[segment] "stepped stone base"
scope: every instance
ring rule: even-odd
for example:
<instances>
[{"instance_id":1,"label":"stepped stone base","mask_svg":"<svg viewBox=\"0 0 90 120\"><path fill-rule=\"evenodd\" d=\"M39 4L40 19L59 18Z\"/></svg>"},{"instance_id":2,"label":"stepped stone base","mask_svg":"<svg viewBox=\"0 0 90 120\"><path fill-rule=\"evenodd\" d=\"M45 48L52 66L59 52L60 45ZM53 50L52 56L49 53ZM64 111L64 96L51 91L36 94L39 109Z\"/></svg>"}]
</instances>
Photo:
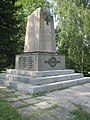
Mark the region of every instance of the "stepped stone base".
<instances>
[{"instance_id":1,"label":"stepped stone base","mask_svg":"<svg viewBox=\"0 0 90 120\"><path fill-rule=\"evenodd\" d=\"M4 73L0 74L0 84L3 84L10 87L20 91L23 91L24 92L33 94L34 93L50 91L54 90L61 89L68 87L70 87L76 85L85 83L90 82L90 77L83 77L83 74L79 73L74 73L74 70L67 69L63 70L57 70L41 71L31 71L21 70L13 69L9 69L8 68L7 73Z\"/></svg>"}]
</instances>

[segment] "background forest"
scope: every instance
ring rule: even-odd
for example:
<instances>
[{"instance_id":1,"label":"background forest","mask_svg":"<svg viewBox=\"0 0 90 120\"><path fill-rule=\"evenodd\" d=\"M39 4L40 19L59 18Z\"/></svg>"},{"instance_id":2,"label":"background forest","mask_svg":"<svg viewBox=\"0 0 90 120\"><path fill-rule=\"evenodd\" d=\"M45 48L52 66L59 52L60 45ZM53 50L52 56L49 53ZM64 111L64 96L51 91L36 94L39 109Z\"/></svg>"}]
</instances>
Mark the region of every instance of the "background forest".
<instances>
[{"instance_id":1,"label":"background forest","mask_svg":"<svg viewBox=\"0 0 90 120\"><path fill-rule=\"evenodd\" d=\"M0 0L0 71L4 70L8 68L14 68L15 59L15 55L23 52L23 50L25 35L26 28L27 16L31 14L37 7L50 8L52 11L52 13L55 18L57 17L57 26L55 30L56 36L57 49L57 53L64 54L65 54L66 60L66 68L74 69L76 72L80 72L84 73L85 76L90 76L90 0L54 0L50 1L44 0Z\"/></svg>"}]
</instances>

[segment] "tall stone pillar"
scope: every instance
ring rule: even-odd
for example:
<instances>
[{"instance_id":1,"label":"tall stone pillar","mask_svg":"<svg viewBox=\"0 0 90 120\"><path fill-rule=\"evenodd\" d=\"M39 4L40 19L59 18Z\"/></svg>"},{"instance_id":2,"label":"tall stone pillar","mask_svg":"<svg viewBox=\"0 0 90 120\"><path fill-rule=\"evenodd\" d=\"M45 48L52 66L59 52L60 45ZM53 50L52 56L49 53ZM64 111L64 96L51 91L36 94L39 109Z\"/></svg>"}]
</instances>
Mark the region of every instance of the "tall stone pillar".
<instances>
[{"instance_id":1,"label":"tall stone pillar","mask_svg":"<svg viewBox=\"0 0 90 120\"><path fill-rule=\"evenodd\" d=\"M24 53L20 55L16 55L16 69L26 70L35 71L53 70L64 69L65 67L65 59L64 55L60 55L56 54L56 45L55 36L54 25L53 18L50 13L49 13L43 9L42 8L38 8L37 10L32 13L32 14L28 16L27 23L26 31L25 42L24 49Z\"/></svg>"}]
</instances>

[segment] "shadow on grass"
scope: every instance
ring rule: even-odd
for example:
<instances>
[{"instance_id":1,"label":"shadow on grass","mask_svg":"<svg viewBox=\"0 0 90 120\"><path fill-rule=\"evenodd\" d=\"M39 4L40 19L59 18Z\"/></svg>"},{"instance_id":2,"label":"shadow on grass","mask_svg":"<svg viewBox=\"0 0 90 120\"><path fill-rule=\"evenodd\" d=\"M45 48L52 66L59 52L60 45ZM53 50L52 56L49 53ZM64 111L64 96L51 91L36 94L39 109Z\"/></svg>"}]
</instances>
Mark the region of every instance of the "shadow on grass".
<instances>
[{"instance_id":1,"label":"shadow on grass","mask_svg":"<svg viewBox=\"0 0 90 120\"><path fill-rule=\"evenodd\" d=\"M76 110L70 113L75 116L74 117L74 118L70 120L90 120L90 113L85 112L80 105L79 108Z\"/></svg>"},{"instance_id":2,"label":"shadow on grass","mask_svg":"<svg viewBox=\"0 0 90 120\"><path fill-rule=\"evenodd\" d=\"M24 117L20 115L16 109L11 107L9 104L10 103L5 100L1 99L0 100L0 120L30 120L30 118Z\"/></svg>"}]
</instances>

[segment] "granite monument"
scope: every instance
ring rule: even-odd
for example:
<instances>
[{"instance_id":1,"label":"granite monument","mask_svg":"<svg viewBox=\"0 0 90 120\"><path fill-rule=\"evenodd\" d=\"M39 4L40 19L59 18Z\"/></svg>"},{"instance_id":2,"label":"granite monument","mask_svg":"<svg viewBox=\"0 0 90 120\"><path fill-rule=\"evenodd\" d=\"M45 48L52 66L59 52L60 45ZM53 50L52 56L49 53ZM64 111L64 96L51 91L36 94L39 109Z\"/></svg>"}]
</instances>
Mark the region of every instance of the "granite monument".
<instances>
[{"instance_id":1,"label":"granite monument","mask_svg":"<svg viewBox=\"0 0 90 120\"><path fill-rule=\"evenodd\" d=\"M25 42L24 49L24 53L20 55L16 55L16 69L26 70L35 71L53 70L65 69L65 57L64 55L60 55L56 54L56 47L55 34L53 18L49 12L41 8L39 8L30 15L28 17L26 31Z\"/></svg>"},{"instance_id":2,"label":"granite monument","mask_svg":"<svg viewBox=\"0 0 90 120\"><path fill-rule=\"evenodd\" d=\"M79 73L74 73L74 70L69 69L65 69L65 57L64 55L60 55L56 53L56 48L55 35L54 28L53 17L45 10L41 8L38 8L37 10L33 12L30 16L28 16L26 31L25 43L24 48L24 53L19 55L16 55L16 61L15 69L7 69L7 72L5 73L1 73L0 76L0 84L2 84L15 89L16 90L22 91L24 92L33 94L34 93L44 92L53 90L62 89L76 85L88 82L90 82L90 78L83 77L83 74Z\"/></svg>"}]
</instances>

